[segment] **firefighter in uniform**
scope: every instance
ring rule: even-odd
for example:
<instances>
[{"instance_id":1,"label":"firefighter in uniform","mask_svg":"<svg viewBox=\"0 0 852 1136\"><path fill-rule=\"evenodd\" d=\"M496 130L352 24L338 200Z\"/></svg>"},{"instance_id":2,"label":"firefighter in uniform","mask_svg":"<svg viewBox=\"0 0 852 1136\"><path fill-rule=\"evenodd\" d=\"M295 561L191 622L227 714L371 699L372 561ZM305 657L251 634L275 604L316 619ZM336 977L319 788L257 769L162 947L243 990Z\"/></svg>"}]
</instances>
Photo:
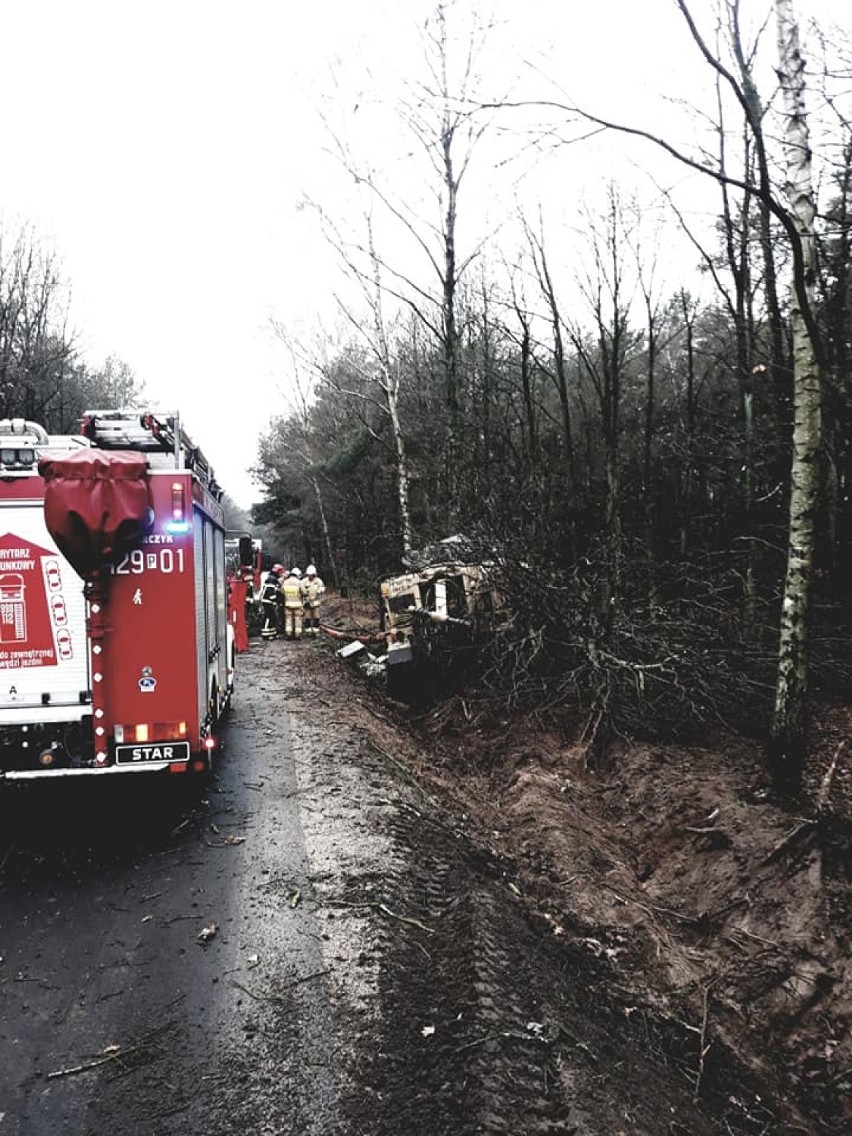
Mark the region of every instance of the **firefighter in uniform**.
<instances>
[{"instance_id":1,"label":"firefighter in uniform","mask_svg":"<svg viewBox=\"0 0 852 1136\"><path fill-rule=\"evenodd\" d=\"M317 576L316 567L310 563L306 569L305 577L301 582L301 592L303 604L306 634L318 635L320 629L319 614L321 599L325 591L325 586L321 578Z\"/></svg>"},{"instance_id":2,"label":"firefighter in uniform","mask_svg":"<svg viewBox=\"0 0 852 1136\"><path fill-rule=\"evenodd\" d=\"M300 570L294 566L281 586L281 591L283 595L285 628L285 638L298 639L302 634L303 604L300 580Z\"/></svg>"},{"instance_id":3,"label":"firefighter in uniform","mask_svg":"<svg viewBox=\"0 0 852 1136\"><path fill-rule=\"evenodd\" d=\"M261 591L261 601L263 612L263 624L261 630L261 637L267 639L277 638L280 624L281 588L281 577L285 571L282 565L276 563L269 571L264 581Z\"/></svg>"}]
</instances>

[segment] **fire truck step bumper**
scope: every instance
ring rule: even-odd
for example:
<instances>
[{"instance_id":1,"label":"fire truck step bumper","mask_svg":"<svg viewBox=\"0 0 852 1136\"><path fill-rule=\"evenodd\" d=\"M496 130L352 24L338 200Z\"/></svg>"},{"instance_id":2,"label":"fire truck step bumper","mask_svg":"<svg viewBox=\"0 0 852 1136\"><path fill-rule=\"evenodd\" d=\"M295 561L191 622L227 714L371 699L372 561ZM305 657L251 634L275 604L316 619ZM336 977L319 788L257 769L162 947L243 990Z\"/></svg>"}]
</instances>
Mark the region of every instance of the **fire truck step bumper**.
<instances>
[{"instance_id":1,"label":"fire truck step bumper","mask_svg":"<svg viewBox=\"0 0 852 1136\"><path fill-rule=\"evenodd\" d=\"M142 774L160 771L168 771L171 767L171 762L147 762L143 765L115 765L102 768L63 768L53 769L11 770L0 774L0 780L11 781L36 781L53 778L86 777L100 777L125 774Z\"/></svg>"}]
</instances>

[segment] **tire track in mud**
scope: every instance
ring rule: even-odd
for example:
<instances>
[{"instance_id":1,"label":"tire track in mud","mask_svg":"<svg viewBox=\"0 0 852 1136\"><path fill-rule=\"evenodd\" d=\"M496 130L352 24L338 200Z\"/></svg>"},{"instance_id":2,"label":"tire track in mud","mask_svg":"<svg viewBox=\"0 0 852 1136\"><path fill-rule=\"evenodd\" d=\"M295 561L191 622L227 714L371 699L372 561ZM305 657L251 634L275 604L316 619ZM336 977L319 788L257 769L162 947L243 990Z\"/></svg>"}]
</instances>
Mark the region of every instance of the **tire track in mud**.
<instances>
[{"instance_id":1,"label":"tire track in mud","mask_svg":"<svg viewBox=\"0 0 852 1136\"><path fill-rule=\"evenodd\" d=\"M406 925L387 940L379 982L378 1051L396 1056L392 1063L375 1058L367 1074L375 1084L384 1082L384 1119L363 1130L381 1136L401 1132L547 1136L558 1133L591 1134L623 1132L640 1136L677 1132L692 1134L772 1131L721 1096L698 1106L693 1100L698 1038L677 1023L660 1023L644 1005L626 1003L620 990L609 991L618 978L603 956L590 955L587 943L557 940L530 916L524 898L514 894L511 866L498 861L424 811L419 818L406 810L390 824L396 840L408 853L403 874L384 881L389 904L435 929L427 940ZM412 1100L420 1106L417 1125L410 1128ZM434 1026L434 1032L423 1038L421 1025Z\"/></svg>"},{"instance_id":2,"label":"tire track in mud","mask_svg":"<svg viewBox=\"0 0 852 1136\"><path fill-rule=\"evenodd\" d=\"M302 800L308 810L303 823L324 953L329 963L339 1093L344 1124L352 1136L474 1136L573 1134L587 1136L772 1132L763 1116L722 1089L694 1102L698 1039L694 1027L655 1016L653 1008L631 1003L605 956L595 957L583 939L555 938L552 928L534 915L516 885L511 865L500 861L447 821L434 800L418 792L370 743L362 718L340 715L318 741L312 726L318 692L326 706L344 705L352 680L331 665L317 685L302 667L291 688L290 719ZM337 788L319 810L329 785Z\"/></svg>"},{"instance_id":3,"label":"tire track in mud","mask_svg":"<svg viewBox=\"0 0 852 1136\"><path fill-rule=\"evenodd\" d=\"M536 979L525 973L540 952L518 921L500 866L483 860L477 850L429 816L405 811L390 825L398 844L409 851L405 873L384 882L389 901L433 930L433 936L418 936L407 926L387 941L381 978L380 1053L395 1055L392 1062L373 1059L360 1075L382 1085L383 1113L368 1130L377 1136L402 1131L492 1134L525 1133L535 1136L555 1133L609 1131L592 1125L575 1099L572 1080L564 1075L553 1052L557 1034ZM354 1121L358 1119L357 1102L353 1102Z\"/></svg>"}]
</instances>

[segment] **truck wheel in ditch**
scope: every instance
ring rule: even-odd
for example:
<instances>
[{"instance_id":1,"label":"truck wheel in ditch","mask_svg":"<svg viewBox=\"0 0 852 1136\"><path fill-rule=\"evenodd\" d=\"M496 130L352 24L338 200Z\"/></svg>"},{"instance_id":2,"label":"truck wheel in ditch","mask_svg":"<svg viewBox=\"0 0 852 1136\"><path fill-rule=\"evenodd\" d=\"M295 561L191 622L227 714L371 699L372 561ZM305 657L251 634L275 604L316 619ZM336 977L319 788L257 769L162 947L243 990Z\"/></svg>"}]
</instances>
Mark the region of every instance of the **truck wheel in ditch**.
<instances>
[{"instance_id":1,"label":"truck wheel in ditch","mask_svg":"<svg viewBox=\"0 0 852 1136\"><path fill-rule=\"evenodd\" d=\"M415 667L413 662L388 666L386 674L386 689L389 697L399 702L410 702L414 696L415 678Z\"/></svg>"}]
</instances>

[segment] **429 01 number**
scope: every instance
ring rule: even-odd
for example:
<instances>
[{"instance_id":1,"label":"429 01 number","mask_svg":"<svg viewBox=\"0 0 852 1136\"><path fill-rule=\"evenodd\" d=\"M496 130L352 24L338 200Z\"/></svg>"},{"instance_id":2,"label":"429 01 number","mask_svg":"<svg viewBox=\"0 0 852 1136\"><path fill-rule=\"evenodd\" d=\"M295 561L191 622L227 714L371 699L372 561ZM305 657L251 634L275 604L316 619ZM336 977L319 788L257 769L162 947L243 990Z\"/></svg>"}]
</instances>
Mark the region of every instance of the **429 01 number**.
<instances>
[{"instance_id":1,"label":"429 01 number","mask_svg":"<svg viewBox=\"0 0 852 1136\"><path fill-rule=\"evenodd\" d=\"M142 549L134 550L123 557L111 570L114 575L140 575L146 571L157 571L167 574L185 572L185 551L181 548L174 548L164 547L155 551Z\"/></svg>"}]
</instances>

